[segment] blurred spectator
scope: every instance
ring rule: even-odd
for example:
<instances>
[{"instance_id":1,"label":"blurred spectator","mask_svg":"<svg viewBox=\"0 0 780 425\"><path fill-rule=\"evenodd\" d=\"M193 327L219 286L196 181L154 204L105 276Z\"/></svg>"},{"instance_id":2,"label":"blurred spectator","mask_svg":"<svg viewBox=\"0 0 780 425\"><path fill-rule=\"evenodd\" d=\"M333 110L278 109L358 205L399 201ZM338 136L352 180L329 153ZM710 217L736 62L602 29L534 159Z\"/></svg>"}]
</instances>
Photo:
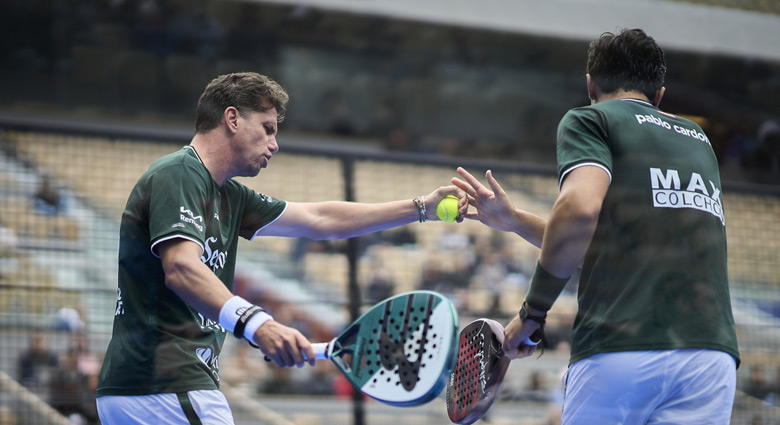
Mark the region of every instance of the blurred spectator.
<instances>
[{"instance_id":1,"label":"blurred spectator","mask_svg":"<svg viewBox=\"0 0 780 425\"><path fill-rule=\"evenodd\" d=\"M747 394L763 401L770 395L771 389L768 381L766 377L764 367L761 365L753 365L750 370L748 378L744 385L743 391Z\"/></svg>"},{"instance_id":2,"label":"blurred spectator","mask_svg":"<svg viewBox=\"0 0 780 425\"><path fill-rule=\"evenodd\" d=\"M52 407L65 416L74 424L84 425L97 423L97 410L95 402L95 392L90 390L88 377L79 370L79 353L77 349L69 348L61 360L59 366L53 373L49 387L49 403Z\"/></svg>"},{"instance_id":3,"label":"blurred spectator","mask_svg":"<svg viewBox=\"0 0 780 425\"><path fill-rule=\"evenodd\" d=\"M481 287L487 289L491 296L491 303L490 310L497 312L500 310L500 300L506 286L506 282L508 273L506 265L502 262L500 253L490 251L485 253L481 256L481 262L476 266L473 277L473 282Z\"/></svg>"},{"instance_id":4,"label":"blurred spectator","mask_svg":"<svg viewBox=\"0 0 780 425\"><path fill-rule=\"evenodd\" d=\"M383 236L387 235L387 242L393 245L416 245L416 236L414 232L410 230L409 226L404 226L391 231L379 232L376 234Z\"/></svg>"},{"instance_id":5,"label":"blurred spectator","mask_svg":"<svg viewBox=\"0 0 780 425\"><path fill-rule=\"evenodd\" d=\"M44 175L41 180L38 188L34 195L34 209L38 212L49 215L56 215L66 210L66 203L65 198L55 186L50 176Z\"/></svg>"},{"instance_id":6,"label":"blurred spectator","mask_svg":"<svg viewBox=\"0 0 780 425\"><path fill-rule=\"evenodd\" d=\"M71 335L71 349L76 352L77 360L77 367L80 372L87 377L89 390L92 392L96 391L101 365L100 360L90 351L87 338L85 332L76 332Z\"/></svg>"},{"instance_id":7,"label":"blurred spectator","mask_svg":"<svg viewBox=\"0 0 780 425\"><path fill-rule=\"evenodd\" d=\"M25 386L34 391L41 391L47 388L50 381L53 370L57 368L58 364L58 357L56 353L49 348L47 335L43 332L36 332L30 336L28 349L21 353L18 361L19 381Z\"/></svg>"},{"instance_id":8,"label":"blurred spectator","mask_svg":"<svg viewBox=\"0 0 780 425\"><path fill-rule=\"evenodd\" d=\"M394 99L388 96L377 100L372 103L371 107L369 125L366 131L371 136L384 138L388 138L392 131L397 128L402 121L401 115Z\"/></svg>"},{"instance_id":9,"label":"blurred spectator","mask_svg":"<svg viewBox=\"0 0 780 425\"><path fill-rule=\"evenodd\" d=\"M286 395L297 394L299 389L292 378L292 368L282 368L272 365L270 378L263 382L262 388L262 392L268 394Z\"/></svg>"},{"instance_id":10,"label":"blurred spectator","mask_svg":"<svg viewBox=\"0 0 780 425\"><path fill-rule=\"evenodd\" d=\"M329 89L322 97L321 102L321 110L326 111L328 124L328 131L339 136L351 136L356 134L356 130L351 121L350 112L343 93L336 89Z\"/></svg>"},{"instance_id":11,"label":"blurred spectator","mask_svg":"<svg viewBox=\"0 0 780 425\"><path fill-rule=\"evenodd\" d=\"M19 421L17 416L13 412L10 408L6 407L7 406L0 405L0 425L19 425Z\"/></svg>"},{"instance_id":12,"label":"blurred spectator","mask_svg":"<svg viewBox=\"0 0 780 425\"><path fill-rule=\"evenodd\" d=\"M395 290L395 283L387 269L380 265L375 267L374 267L367 286L367 301L372 304L374 304L393 295Z\"/></svg>"},{"instance_id":13,"label":"blurred spectator","mask_svg":"<svg viewBox=\"0 0 780 425\"><path fill-rule=\"evenodd\" d=\"M18 239L13 229L3 226L2 217L0 217L0 258L8 257L12 257L18 242Z\"/></svg>"},{"instance_id":14,"label":"blurred spectator","mask_svg":"<svg viewBox=\"0 0 780 425\"><path fill-rule=\"evenodd\" d=\"M439 292L445 294L451 294L454 288L451 276L445 271L439 256L432 252L427 258L423 266L421 280L418 288L422 290L427 290Z\"/></svg>"},{"instance_id":15,"label":"blurred spectator","mask_svg":"<svg viewBox=\"0 0 780 425\"><path fill-rule=\"evenodd\" d=\"M412 151L416 150L416 141L414 136L407 130L401 128L397 128L390 131L385 142L385 149L392 151Z\"/></svg>"},{"instance_id":16,"label":"blurred spectator","mask_svg":"<svg viewBox=\"0 0 780 425\"><path fill-rule=\"evenodd\" d=\"M549 388L547 388L545 381L544 373L539 370L533 370L529 376L526 387L515 397L517 400L544 403L551 401L551 392Z\"/></svg>"},{"instance_id":17,"label":"blurred spectator","mask_svg":"<svg viewBox=\"0 0 780 425\"><path fill-rule=\"evenodd\" d=\"M757 140L755 148L747 155L743 158L742 165L756 177L761 173L765 174L763 179L775 182L778 174L780 174L780 125L773 121L765 121L758 129L756 138Z\"/></svg>"},{"instance_id":18,"label":"blurred spectator","mask_svg":"<svg viewBox=\"0 0 780 425\"><path fill-rule=\"evenodd\" d=\"M132 47L152 53L159 57L165 57L171 52L172 46L171 38L167 29L168 21L169 17L173 16L173 12L165 7L163 2L151 1L143 1L138 5L137 16L131 23L130 36Z\"/></svg>"},{"instance_id":19,"label":"blurred spectator","mask_svg":"<svg viewBox=\"0 0 780 425\"><path fill-rule=\"evenodd\" d=\"M255 4L242 4L237 23L229 29L226 37L225 50L225 56L248 62L254 69L266 69L276 64L279 59L279 45L276 32L263 27L262 9Z\"/></svg>"},{"instance_id":20,"label":"blurred spectator","mask_svg":"<svg viewBox=\"0 0 780 425\"><path fill-rule=\"evenodd\" d=\"M311 373L308 379L305 380L302 385L301 391L308 395L317 395L321 396L332 395L334 394L334 387L335 377L339 374L331 363L322 361L317 363L314 367L310 368Z\"/></svg>"},{"instance_id":21,"label":"blurred spectator","mask_svg":"<svg viewBox=\"0 0 780 425\"><path fill-rule=\"evenodd\" d=\"M344 399L353 399L353 395L355 391L357 391L354 387L343 374L337 373L334 378L333 383L333 388L334 394L337 398ZM361 396L363 400L369 400L368 396L362 394Z\"/></svg>"},{"instance_id":22,"label":"blurred spectator","mask_svg":"<svg viewBox=\"0 0 780 425\"><path fill-rule=\"evenodd\" d=\"M774 379L768 382L769 390L770 393L767 399L768 402L776 406L780 406L780 368L775 368L775 375Z\"/></svg>"},{"instance_id":23,"label":"blurred spectator","mask_svg":"<svg viewBox=\"0 0 780 425\"><path fill-rule=\"evenodd\" d=\"M81 313L75 308L64 307L57 311L55 325L56 329L71 332L80 332L84 330L85 326Z\"/></svg>"},{"instance_id":24,"label":"blurred spectator","mask_svg":"<svg viewBox=\"0 0 780 425\"><path fill-rule=\"evenodd\" d=\"M766 156L767 163L765 167L774 174L780 173L780 125L773 121L765 121L759 128L758 133L759 151Z\"/></svg>"},{"instance_id":25,"label":"blurred spectator","mask_svg":"<svg viewBox=\"0 0 780 425\"><path fill-rule=\"evenodd\" d=\"M193 55L206 59L213 60L217 59L220 53L220 47L224 34L222 27L216 19L206 14L203 10L188 5L183 9L178 11L170 24L170 34L175 51L180 54Z\"/></svg>"}]
</instances>

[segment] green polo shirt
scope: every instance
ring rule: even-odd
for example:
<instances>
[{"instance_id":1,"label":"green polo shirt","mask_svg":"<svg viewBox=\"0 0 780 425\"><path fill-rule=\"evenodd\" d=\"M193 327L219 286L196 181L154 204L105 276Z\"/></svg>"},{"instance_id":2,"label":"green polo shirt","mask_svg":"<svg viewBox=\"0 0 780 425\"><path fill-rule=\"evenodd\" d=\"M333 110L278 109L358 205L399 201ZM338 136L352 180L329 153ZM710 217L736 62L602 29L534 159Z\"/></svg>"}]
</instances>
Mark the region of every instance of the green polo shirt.
<instances>
[{"instance_id":1,"label":"green polo shirt","mask_svg":"<svg viewBox=\"0 0 780 425\"><path fill-rule=\"evenodd\" d=\"M112 334L101 372L97 395L139 395L217 389L219 384L219 358L226 332L219 324L202 316L166 287L164 273L156 247L161 242L175 238L187 239L202 247L202 260L228 288L232 290L238 240L239 236L251 239L257 231L280 217L286 207L286 203L255 192L240 183L230 180L221 187L216 184L193 148L188 146L157 160L141 177L131 192L121 220L117 300Z\"/></svg>"},{"instance_id":2,"label":"green polo shirt","mask_svg":"<svg viewBox=\"0 0 780 425\"><path fill-rule=\"evenodd\" d=\"M585 256L578 292L579 310L574 323L571 362L599 353L620 351L701 348L724 351L739 360L735 326L730 303L727 267L726 233L718 163L708 138L697 124L681 117L666 113L644 101L624 98L570 110L559 123L557 147L559 182L563 182L569 172L580 166L598 166L610 175L611 182L605 197L594 236Z\"/></svg>"}]
</instances>

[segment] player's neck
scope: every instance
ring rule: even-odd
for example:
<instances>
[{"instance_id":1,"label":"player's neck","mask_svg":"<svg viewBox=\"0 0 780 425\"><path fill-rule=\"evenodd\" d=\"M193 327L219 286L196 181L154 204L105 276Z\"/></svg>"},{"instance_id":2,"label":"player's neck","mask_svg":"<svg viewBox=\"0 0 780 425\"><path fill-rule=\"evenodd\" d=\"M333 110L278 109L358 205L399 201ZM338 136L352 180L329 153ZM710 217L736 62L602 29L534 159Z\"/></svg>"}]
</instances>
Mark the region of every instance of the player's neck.
<instances>
[{"instance_id":1,"label":"player's neck","mask_svg":"<svg viewBox=\"0 0 780 425\"><path fill-rule=\"evenodd\" d=\"M193 138L190 144L195 150L204 165L217 185L221 187L226 181L232 177L228 175L229 168L225 156L226 152L223 147L215 137L212 132L208 133L197 133Z\"/></svg>"},{"instance_id":2,"label":"player's neck","mask_svg":"<svg viewBox=\"0 0 780 425\"><path fill-rule=\"evenodd\" d=\"M633 91L617 90L617 91L606 93L599 93L599 95L592 103L597 103L609 100L630 99L634 99L643 101L649 103L651 103L647 96L642 93L638 91Z\"/></svg>"}]
</instances>

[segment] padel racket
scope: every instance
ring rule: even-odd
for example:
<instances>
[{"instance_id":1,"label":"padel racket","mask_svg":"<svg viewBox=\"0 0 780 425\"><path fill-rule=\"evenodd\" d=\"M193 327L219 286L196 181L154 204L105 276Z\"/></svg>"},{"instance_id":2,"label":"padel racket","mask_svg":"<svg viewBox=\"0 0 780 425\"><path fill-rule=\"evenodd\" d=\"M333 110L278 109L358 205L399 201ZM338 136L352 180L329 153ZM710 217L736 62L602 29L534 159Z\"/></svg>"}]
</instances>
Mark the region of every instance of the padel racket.
<instances>
[{"instance_id":1,"label":"padel racket","mask_svg":"<svg viewBox=\"0 0 780 425\"><path fill-rule=\"evenodd\" d=\"M365 394L383 403L403 407L423 404L437 397L445 387L455 361L456 341L458 326L458 316L453 304L439 293L428 291L412 291L389 298L375 305L328 343L313 344L317 359L330 359L353 386Z\"/></svg>"},{"instance_id":2,"label":"padel racket","mask_svg":"<svg viewBox=\"0 0 780 425\"><path fill-rule=\"evenodd\" d=\"M502 348L504 337L503 327L496 321L488 319L477 319L462 329L459 336L457 360L447 385L446 396L446 402L449 418L453 423L466 425L474 423L486 413L496 398L508 368L510 361L503 353ZM523 345L537 345L541 340L534 335L524 341Z\"/></svg>"}]
</instances>

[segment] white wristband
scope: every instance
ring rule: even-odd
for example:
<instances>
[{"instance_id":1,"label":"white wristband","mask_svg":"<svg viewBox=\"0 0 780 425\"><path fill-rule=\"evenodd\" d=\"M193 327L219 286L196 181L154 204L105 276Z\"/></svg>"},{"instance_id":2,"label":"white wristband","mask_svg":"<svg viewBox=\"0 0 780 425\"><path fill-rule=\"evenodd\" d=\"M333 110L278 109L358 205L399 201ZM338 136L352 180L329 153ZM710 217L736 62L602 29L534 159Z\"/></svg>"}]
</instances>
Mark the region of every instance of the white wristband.
<instances>
[{"instance_id":1,"label":"white wristband","mask_svg":"<svg viewBox=\"0 0 780 425\"><path fill-rule=\"evenodd\" d=\"M221 326L231 333L234 333L236 325L241 317L246 311L254 306L253 304L239 296L233 296L224 304L220 311L219 320ZM254 344L254 335L258 328L264 324L267 320L272 320L272 316L264 311L260 311L252 316L246 324L243 333L243 337Z\"/></svg>"},{"instance_id":2,"label":"white wristband","mask_svg":"<svg viewBox=\"0 0 780 425\"><path fill-rule=\"evenodd\" d=\"M254 343L254 335L257 330L265 323L270 320L274 320L267 312L264 311L254 314L247 323L245 327L243 337L252 343Z\"/></svg>"},{"instance_id":3,"label":"white wristband","mask_svg":"<svg viewBox=\"0 0 780 425\"><path fill-rule=\"evenodd\" d=\"M219 316L219 322L221 326L231 333L233 333L238 320L243 313L247 309L253 306L251 303L239 296L232 296L222 307Z\"/></svg>"}]
</instances>

